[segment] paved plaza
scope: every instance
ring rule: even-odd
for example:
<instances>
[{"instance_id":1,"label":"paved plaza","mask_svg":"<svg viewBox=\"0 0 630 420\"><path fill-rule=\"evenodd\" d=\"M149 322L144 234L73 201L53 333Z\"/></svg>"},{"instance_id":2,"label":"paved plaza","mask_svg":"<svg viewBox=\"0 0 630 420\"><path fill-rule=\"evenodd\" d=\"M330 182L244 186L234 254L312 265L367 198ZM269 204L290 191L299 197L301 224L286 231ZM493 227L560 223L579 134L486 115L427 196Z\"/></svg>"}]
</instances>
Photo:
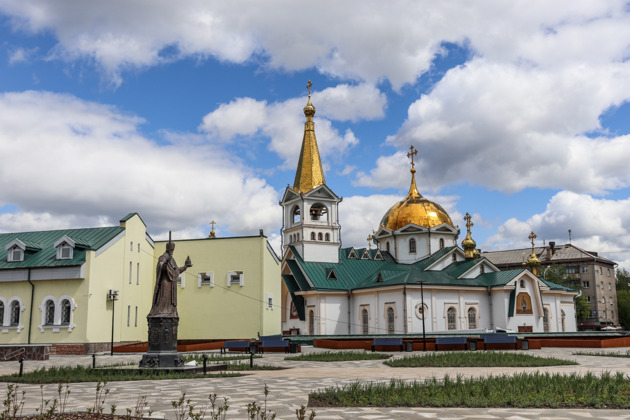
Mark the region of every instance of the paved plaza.
<instances>
[{"instance_id":1,"label":"paved plaza","mask_svg":"<svg viewBox=\"0 0 630 420\"><path fill-rule=\"evenodd\" d=\"M270 390L266 406L277 414L277 419L296 419L295 410L306 403L309 391L361 381L388 381L393 378L408 380L422 380L426 378L462 375L473 377L494 374L535 371L571 373L584 373L621 372L630 376L630 358L621 358L571 355L575 351L627 352L628 348L604 349L577 349L546 348L524 352L535 356L564 358L578 361L579 365L542 368L390 368L379 360L347 362L306 362L284 361L285 354L267 353L261 358L255 359L255 363L281 366L289 369L246 372L243 376L232 378L207 378L191 380L152 380L108 383L109 393L105 398L104 412L109 412L110 404L116 404L116 414L126 414L126 408L134 410L140 397L145 396L154 418L176 419L171 402L181 398L182 392L196 404L206 404L210 393L229 398L228 419L246 419L246 405L254 400L262 404L265 383ZM371 420L384 419L511 419L630 419L630 412L625 410L579 410L470 408L316 408L317 419L362 419ZM96 383L72 383L66 411L84 411L95 405ZM42 366L79 365L91 366L92 356L52 356L48 361L24 361L24 371L30 371ZM19 391L26 390L24 415L34 413L41 403L40 385L19 384ZM139 363L141 354L113 355L97 355L97 365L102 366L120 363ZM0 373L4 374L18 372L18 362L0 362ZM57 397L57 384L44 385L45 399ZM325 351L303 345L303 353ZM395 357L404 357L411 353L393 353Z\"/></svg>"}]
</instances>

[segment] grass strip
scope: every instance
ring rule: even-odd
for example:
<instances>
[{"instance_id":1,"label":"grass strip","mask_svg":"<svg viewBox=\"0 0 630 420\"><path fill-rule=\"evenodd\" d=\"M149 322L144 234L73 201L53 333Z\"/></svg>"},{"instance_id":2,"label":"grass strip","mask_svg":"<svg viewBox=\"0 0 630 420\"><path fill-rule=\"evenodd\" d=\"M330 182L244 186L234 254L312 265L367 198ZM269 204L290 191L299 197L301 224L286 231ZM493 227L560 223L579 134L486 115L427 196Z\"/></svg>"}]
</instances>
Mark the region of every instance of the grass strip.
<instances>
[{"instance_id":1,"label":"grass strip","mask_svg":"<svg viewBox=\"0 0 630 420\"><path fill-rule=\"evenodd\" d=\"M447 352L443 353L431 353L424 355L415 355L397 359L385 361L384 363L392 367L534 367L568 365L577 365L577 362L563 359L538 357L519 353L491 352Z\"/></svg>"},{"instance_id":2,"label":"grass strip","mask_svg":"<svg viewBox=\"0 0 630 420\"><path fill-rule=\"evenodd\" d=\"M446 375L442 381L435 378L422 382L406 382L399 380L393 380L388 383L354 383L341 387L332 387L310 393L308 407L480 407L555 408L597 408L626 409L630 408L630 381L621 373L612 374L604 372L600 377L590 373L583 375L576 374L566 375L535 372L480 378L464 378L460 376L454 379Z\"/></svg>"},{"instance_id":3,"label":"grass strip","mask_svg":"<svg viewBox=\"0 0 630 420\"><path fill-rule=\"evenodd\" d=\"M320 352L287 357L283 360L300 361L311 361L326 362L347 361L370 360L374 360L387 359L393 356L389 355L391 354L364 352L353 351L347 352Z\"/></svg>"},{"instance_id":4,"label":"grass strip","mask_svg":"<svg viewBox=\"0 0 630 420\"><path fill-rule=\"evenodd\" d=\"M55 383L78 382L119 381L177 379L190 379L208 377L229 377L240 376L240 373L228 372L215 372L207 374L159 370L148 369L102 368L93 369L90 367L80 366L70 367L67 366L63 367L50 367L24 373L21 379L18 374L4 375L0 376L0 382L27 383Z\"/></svg>"},{"instance_id":5,"label":"grass strip","mask_svg":"<svg viewBox=\"0 0 630 420\"><path fill-rule=\"evenodd\" d=\"M224 355L213 353L205 353L207 358L207 362L212 363L221 363L226 361L251 359L249 354L233 355ZM203 363L203 354L196 353L194 354L183 354L182 358L186 364L191 361L195 361L199 364ZM263 357L260 355L253 355L254 359Z\"/></svg>"},{"instance_id":6,"label":"grass strip","mask_svg":"<svg viewBox=\"0 0 630 420\"><path fill-rule=\"evenodd\" d=\"M573 352L572 355L591 356L612 357L626 358L630 358L630 351L625 352L627 353L615 352L583 352L577 351L579 352Z\"/></svg>"}]
</instances>

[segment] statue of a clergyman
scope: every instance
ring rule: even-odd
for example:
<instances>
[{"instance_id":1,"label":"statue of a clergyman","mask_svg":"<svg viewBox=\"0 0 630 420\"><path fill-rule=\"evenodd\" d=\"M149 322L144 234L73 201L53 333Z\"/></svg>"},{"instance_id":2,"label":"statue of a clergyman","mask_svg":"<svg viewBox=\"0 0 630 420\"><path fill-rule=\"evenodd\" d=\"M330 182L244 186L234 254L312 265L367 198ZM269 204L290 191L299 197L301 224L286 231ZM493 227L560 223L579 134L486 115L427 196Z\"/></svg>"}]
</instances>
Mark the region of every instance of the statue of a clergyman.
<instances>
[{"instance_id":1,"label":"statue of a clergyman","mask_svg":"<svg viewBox=\"0 0 630 420\"><path fill-rule=\"evenodd\" d=\"M192 264L189 256L186 260L184 267L178 267L173 256L175 245L171 240L169 231L169 241L166 245L166 250L164 254L159 257L156 269L156 281L152 306L151 310L148 317L178 317L177 308L177 282L180 274L193 265Z\"/></svg>"}]
</instances>

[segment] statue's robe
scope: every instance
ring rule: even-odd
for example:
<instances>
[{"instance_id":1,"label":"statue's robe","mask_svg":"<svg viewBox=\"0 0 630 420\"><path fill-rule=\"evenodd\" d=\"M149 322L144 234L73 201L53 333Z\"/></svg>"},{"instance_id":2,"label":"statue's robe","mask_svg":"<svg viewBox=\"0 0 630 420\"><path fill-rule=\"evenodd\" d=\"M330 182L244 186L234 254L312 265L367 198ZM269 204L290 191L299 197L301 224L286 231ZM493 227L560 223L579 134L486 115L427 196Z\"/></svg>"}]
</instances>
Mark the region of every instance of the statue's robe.
<instances>
[{"instance_id":1,"label":"statue's robe","mask_svg":"<svg viewBox=\"0 0 630 420\"><path fill-rule=\"evenodd\" d=\"M182 271L176 264L174 258L169 258L168 253L164 253L158 260L156 268L156 281L152 307L148 317L178 317L177 306L177 283L179 275Z\"/></svg>"}]
</instances>

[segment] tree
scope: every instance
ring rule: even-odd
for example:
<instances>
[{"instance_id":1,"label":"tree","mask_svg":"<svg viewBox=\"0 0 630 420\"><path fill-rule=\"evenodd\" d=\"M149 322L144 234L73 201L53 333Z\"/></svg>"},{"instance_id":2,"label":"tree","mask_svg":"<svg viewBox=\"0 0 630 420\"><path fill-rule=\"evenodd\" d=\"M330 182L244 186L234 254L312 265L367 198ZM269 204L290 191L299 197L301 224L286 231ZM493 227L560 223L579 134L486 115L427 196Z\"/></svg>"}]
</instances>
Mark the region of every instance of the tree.
<instances>
[{"instance_id":1,"label":"tree","mask_svg":"<svg viewBox=\"0 0 630 420\"><path fill-rule=\"evenodd\" d=\"M582 285L580 281L571 278L567 275L564 267L555 265L551 265L544 270L543 274L545 280L567 287L582 291ZM580 296L575 298L576 317L578 322L582 322L588 318L590 314L590 306L586 299L586 295L580 294Z\"/></svg>"},{"instance_id":2,"label":"tree","mask_svg":"<svg viewBox=\"0 0 630 420\"><path fill-rule=\"evenodd\" d=\"M630 272L623 268L616 270L616 292L619 321L626 331L630 326Z\"/></svg>"},{"instance_id":3,"label":"tree","mask_svg":"<svg viewBox=\"0 0 630 420\"><path fill-rule=\"evenodd\" d=\"M616 290L619 291L621 290L630 291L630 273L627 269L623 268L616 270Z\"/></svg>"}]
</instances>

